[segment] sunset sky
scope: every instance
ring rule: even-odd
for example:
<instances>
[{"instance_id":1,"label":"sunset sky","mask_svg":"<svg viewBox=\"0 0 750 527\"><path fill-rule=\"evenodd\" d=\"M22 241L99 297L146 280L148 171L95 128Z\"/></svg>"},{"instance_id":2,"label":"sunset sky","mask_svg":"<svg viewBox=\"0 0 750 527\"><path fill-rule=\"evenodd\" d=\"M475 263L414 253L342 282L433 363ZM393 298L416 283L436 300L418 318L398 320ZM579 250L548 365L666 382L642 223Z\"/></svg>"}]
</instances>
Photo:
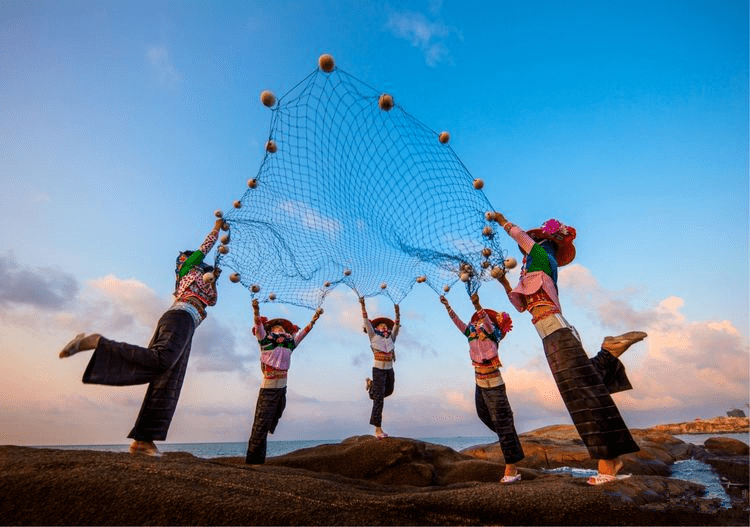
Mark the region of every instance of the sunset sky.
<instances>
[{"instance_id":1,"label":"sunset sky","mask_svg":"<svg viewBox=\"0 0 750 527\"><path fill-rule=\"evenodd\" d=\"M258 100L262 90L284 93L316 68L319 54L331 53L342 70L395 97L407 111L435 130L450 130L452 147L474 176L484 179L487 199L512 222L531 229L552 216L578 229L576 262L562 270L559 285L566 318L577 327L591 356L605 336L639 328L650 336L622 356L635 390L614 396L628 425L636 427L716 416L747 405L750 388L748 222L748 2L743 0L666 2L538 1L275 2L103 1L38 2L0 0L0 272L0 444L34 445L124 443L137 414L146 386L116 388L81 384L89 352L61 361L56 354L77 332L98 332L116 340L146 344L161 313L172 301L174 259L179 250L198 246L213 223L213 210L230 208L259 169L271 114ZM433 290L416 288L401 304L403 328L397 344L396 392L386 400L383 426L392 435L415 437L491 435L474 413L474 380L465 339L451 323ZM372 361L354 293L341 289L327 296L323 318L292 357L286 411L272 439L340 439L373 431L368 423L371 404L363 387ZM197 331L184 388L169 435L169 442L242 441L248 439L260 380L257 345L250 332L250 295L222 276L218 303ZM484 306L511 312L516 328L501 345L504 378L520 432L569 421L528 315L514 312L499 284L486 283L480 292ZM313 312L278 305L264 309L304 325ZM458 288L448 296L460 317L470 318L470 301ZM391 314L392 306L385 298L370 301L370 314Z\"/></svg>"}]
</instances>

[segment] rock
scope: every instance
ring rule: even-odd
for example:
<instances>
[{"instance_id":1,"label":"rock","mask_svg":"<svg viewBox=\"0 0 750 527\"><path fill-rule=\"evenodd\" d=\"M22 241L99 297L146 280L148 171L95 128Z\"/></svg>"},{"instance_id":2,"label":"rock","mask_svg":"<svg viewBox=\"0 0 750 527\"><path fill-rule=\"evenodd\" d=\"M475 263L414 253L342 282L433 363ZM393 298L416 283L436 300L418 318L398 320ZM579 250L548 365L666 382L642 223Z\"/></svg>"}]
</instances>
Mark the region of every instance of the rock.
<instances>
[{"instance_id":1,"label":"rock","mask_svg":"<svg viewBox=\"0 0 750 527\"><path fill-rule=\"evenodd\" d=\"M573 425L553 425L519 435L526 457L517 466L536 469L552 469L566 466L585 469L597 469L597 461L591 459L585 446ZM670 466L675 460L687 458L691 449L684 447L685 443L664 432L650 430L630 430L641 450L637 452L623 456L623 473L669 476L671 472ZM463 450L463 453L479 459L502 463L503 458L499 443L480 445Z\"/></svg>"},{"instance_id":2,"label":"rock","mask_svg":"<svg viewBox=\"0 0 750 527\"><path fill-rule=\"evenodd\" d=\"M728 433L735 433L748 432L750 429L750 418L744 417L724 417L722 416L709 419L699 419L689 422L670 424L656 425L653 429L677 435L682 434L691 434L695 433L699 434Z\"/></svg>"},{"instance_id":3,"label":"rock","mask_svg":"<svg viewBox=\"0 0 750 527\"><path fill-rule=\"evenodd\" d=\"M716 456L748 456L750 453L750 446L742 441L736 439L723 437L711 437L704 442L704 447L707 451Z\"/></svg>"}]
</instances>

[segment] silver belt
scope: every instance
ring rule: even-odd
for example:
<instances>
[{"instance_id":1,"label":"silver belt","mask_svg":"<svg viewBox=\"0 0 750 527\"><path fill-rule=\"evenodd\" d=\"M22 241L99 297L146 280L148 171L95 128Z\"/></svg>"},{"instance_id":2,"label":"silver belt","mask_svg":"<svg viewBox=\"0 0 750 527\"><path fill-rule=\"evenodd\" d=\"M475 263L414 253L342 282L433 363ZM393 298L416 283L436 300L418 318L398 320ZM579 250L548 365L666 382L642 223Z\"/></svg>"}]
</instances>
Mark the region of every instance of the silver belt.
<instances>
[{"instance_id":1,"label":"silver belt","mask_svg":"<svg viewBox=\"0 0 750 527\"><path fill-rule=\"evenodd\" d=\"M272 379L264 378L261 384L261 388L282 388L287 386L287 377L277 378Z\"/></svg>"},{"instance_id":2,"label":"silver belt","mask_svg":"<svg viewBox=\"0 0 750 527\"><path fill-rule=\"evenodd\" d=\"M544 317L544 318L534 323L534 325L540 337L543 339L559 329L568 328L574 329L565 319L562 315L556 313Z\"/></svg>"},{"instance_id":3,"label":"silver belt","mask_svg":"<svg viewBox=\"0 0 750 527\"><path fill-rule=\"evenodd\" d=\"M374 360L373 367L380 369L393 369L393 362L391 361L380 361Z\"/></svg>"}]
</instances>

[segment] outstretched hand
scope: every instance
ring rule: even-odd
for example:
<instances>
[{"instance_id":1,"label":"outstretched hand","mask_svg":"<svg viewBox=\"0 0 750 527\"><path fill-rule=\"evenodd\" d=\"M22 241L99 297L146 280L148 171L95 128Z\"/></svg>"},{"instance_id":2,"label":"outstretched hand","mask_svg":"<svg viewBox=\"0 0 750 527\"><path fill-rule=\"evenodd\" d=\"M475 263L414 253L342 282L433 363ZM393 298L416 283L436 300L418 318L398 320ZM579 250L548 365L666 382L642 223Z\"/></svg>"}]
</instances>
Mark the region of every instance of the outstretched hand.
<instances>
[{"instance_id":1,"label":"outstretched hand","mask_svg":"<svg viewBox=\"0 0 750 527\"><path fill-rule=\"evenodd\" d=\"M501 227L505 227L505 224L509 222L508 221L503 214L499 212L495 212L495 220Z\"/></svg>"},{"instance_id":2,"label":"outstretched hand","mask_svg":"<svg viewBox=\"0 0 750 527\"><path fill-rule=\"evenodd\" d=\"M252 302L252 306L255 313L258 314L259 312L259 302L257 299L253 299Z\"/></svg>"},{"instance_id":3,"label":"outstretched hand","mask_svg":"<svg viewBox=\"0 0 750 527\"><path fill-rule=\"evenodd\" d=\"M447 307L449 306L449 303L446 297L442 295L439 298L441 303Z\"/></svg>"},{"instance_id":4,"label":"outstretched hand","mask_svg":"<svg viewBox=\"0 0 750 527\"><path fill-rule=\"evenodd\" d=\"M215 231L219 231L222 227L224 224L224 219L222 218L217 218L215 221L215 223L213 229Z\"/></svg>"},{"instance_id":5,"label":"outstretched hand","mask_svg":"<svg viewBox=\"0 0 750 527\"><path fill-rule=\"evenodd\" d=\"M315 312L313 316L313 320L316 321L317 321L324 312L325 311L321 308L318 308Z\"/></svg>"}]
</instances>

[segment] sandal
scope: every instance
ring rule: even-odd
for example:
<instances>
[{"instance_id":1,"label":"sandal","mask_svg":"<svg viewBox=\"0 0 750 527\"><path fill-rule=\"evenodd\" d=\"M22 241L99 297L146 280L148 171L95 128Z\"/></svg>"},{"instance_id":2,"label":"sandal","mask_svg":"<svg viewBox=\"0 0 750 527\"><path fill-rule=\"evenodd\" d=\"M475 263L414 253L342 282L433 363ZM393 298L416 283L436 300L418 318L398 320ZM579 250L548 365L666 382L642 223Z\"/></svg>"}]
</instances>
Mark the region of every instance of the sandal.
<instances>
[{"instance_id":1,"label":"sandal","mask_svg":"<svg viewBox=\"0 0 750 527\"><path fill-rule=\"evenodd\" d=\"M590 485L600 485L612 482L617 480L617 476L611 475L598 473L594 476L592 476L586 481Z\"/></svg>"},{"instance_id":2,"label":"sandal","mask_svg":"<svg viewBox=\"0 0 750 527\"><path fill-rule=\"evenodd\" d=\"M129 448L129 453L132 455L143 455L151 457L161 457L161 453L153 442L147 441L134 440Z\"/></svg>"},{"instance_id":3,"label":"sandal","mask_svg":"<svg viewBox=\"0 0 750 527\"><path fill-rule=\"evenodd\" d=\"M81 342L85 337L85 332L77 335L65 346L59 354L59 358L64 358L69 357L81 351L79 347Z\"/></svg>"},{"instance_id":4,"label":"sandal","mask_svg":"<svg viewBox=\"0 0 750 527\"><path fill-rule=\"evenodd\" d=\"M505 484L511 484L517 482L521 480L521 474L519 473L514 474L516 475L509 476L505 475L500 481L500 483Z\"/></svg>"},{"instance_id":5,"label":"sandal","mask_svg":"<svg viewBox=\"0 0 750 527\"><path fill-rule=\"evenodd\" d=\"M381 434L375 434L376 439L380 440L381 439L387 438L390 436L386 433L384 432Z\"/></svg>"}]
</instances>

